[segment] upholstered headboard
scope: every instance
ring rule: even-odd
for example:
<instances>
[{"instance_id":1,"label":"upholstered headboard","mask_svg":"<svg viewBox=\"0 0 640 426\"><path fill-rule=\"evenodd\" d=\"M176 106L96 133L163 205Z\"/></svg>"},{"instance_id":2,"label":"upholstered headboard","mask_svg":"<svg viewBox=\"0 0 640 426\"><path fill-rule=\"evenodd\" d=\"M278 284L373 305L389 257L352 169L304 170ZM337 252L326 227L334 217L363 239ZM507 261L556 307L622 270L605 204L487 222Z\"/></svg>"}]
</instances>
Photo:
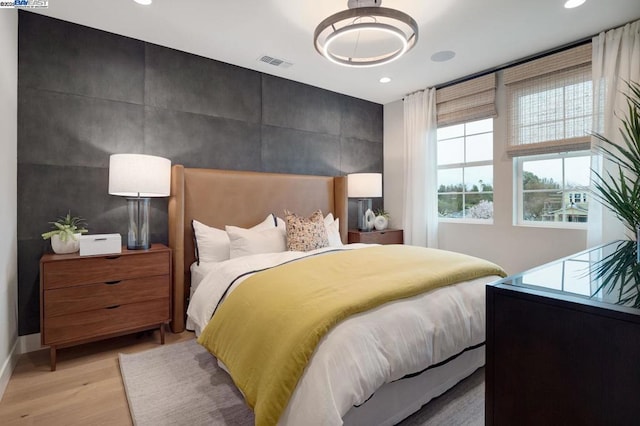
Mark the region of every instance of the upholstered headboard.
<instances>
[{"instance_id":1,"label":"upholstered headboard","mask_svg":"<svg viewBox=\"0 0 640 426\"><path fill-rule=\"evenodd\" d=\"M173 251L173 300L172 331L177 332L184 331L186 306L190 285L190 266L195 260L193 236L191 221L195 219L210 226L222 229L227 225L250 227L262 221L270 212L282 217L285 209L303 215L307 215L320 208L324 214L331 212L340 219L340 236L346 244L347 228L347 177L332 177L189 168L185 168L181 165L174 165L172 169L171 186L171 194L169 200L169 245Z\"/></svg>"}]
</instances>

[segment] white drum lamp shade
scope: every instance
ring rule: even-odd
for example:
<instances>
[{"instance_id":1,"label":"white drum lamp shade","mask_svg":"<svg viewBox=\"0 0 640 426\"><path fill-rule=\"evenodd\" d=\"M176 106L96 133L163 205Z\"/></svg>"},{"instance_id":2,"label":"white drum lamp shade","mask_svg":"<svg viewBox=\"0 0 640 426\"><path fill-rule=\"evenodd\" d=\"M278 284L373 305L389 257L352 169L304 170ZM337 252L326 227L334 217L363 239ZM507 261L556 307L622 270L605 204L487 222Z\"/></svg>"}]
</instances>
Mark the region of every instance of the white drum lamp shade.
<instances>
[{"instance_id":1,"label":"white drum lamp shade","mask_svg":"<svg viewBox=\"0 0 640 426\"><path fill-rule=\"evenodd\" d=\"M356 173L347 175L348 181L348 197L353 198L363 198L382 197L382 173Z\"/></svg>"},{"instance_id":2,"label":"white drum lamp shade","mask_svg":"<svg viewBox=\"0 0 640 426\"><path fill-rule=\"evenodd\" d=\"M171 161L165 158L155 156L138 154L114 154L110 156L109 175L109 194L113 195L129 197L165 197L170 195Z\"/></svg>"},{"instance_id":3,"label":"white drum lamp shade","mask_svg":"<svg viewBox=\"0 0 640 426\"><path fill-rule=\"evenodd\" d=\"M109 194L119 196L127 197L129 222L127 244L127 249L146 249L150 248L149 233L149 223L150 197L165 197L170 195L171 161L165 158L155 156L139 154L114 154L110 156L109 175Z\"/></svg>"},{"instance_id":4,"label":"white drum lamp shade","mask_svg":"<svg viewBox=\"0 0 640 426\"><path fill-rule=\"evenodd\" d=\"M362 231L371 231L373 228L374 215L371 209L372 206L371 197L382 197L382 173L356 173L347 175L348 198L358 198L358 229Z\"/></svg>"}]
</instances>

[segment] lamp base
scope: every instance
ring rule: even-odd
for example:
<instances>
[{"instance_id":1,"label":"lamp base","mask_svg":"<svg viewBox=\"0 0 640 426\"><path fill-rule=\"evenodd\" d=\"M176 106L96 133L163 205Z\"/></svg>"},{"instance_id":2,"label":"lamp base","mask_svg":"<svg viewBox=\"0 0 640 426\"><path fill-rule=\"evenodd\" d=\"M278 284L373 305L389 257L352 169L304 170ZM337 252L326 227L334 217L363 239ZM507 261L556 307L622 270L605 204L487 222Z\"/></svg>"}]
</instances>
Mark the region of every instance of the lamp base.
<instances>
[{"instance_id":1,"label":"lamp base","mask_svg":"<svg viewBox=\"0 0 640 426\"><path fill-rule=\"evenodd\" d=\"M364 232L368 232L372 230L374 226L374 220L375 216L371 210L372 204L372 199L358 199L358 229Z\"/></svg>"},{"instance_id":2,"label":"lamp base","mask_svg":"<svg viewBox=\"0 0 640 426\"><path fill-rule=\"evenodd\" d=\"M149 222L150 198L144 198L138 197L136 198L127 198L128 214L129 217L128 228L127 249L132 250L145 250L150 248L149 235Z\"/></svg>"}]
</instances>

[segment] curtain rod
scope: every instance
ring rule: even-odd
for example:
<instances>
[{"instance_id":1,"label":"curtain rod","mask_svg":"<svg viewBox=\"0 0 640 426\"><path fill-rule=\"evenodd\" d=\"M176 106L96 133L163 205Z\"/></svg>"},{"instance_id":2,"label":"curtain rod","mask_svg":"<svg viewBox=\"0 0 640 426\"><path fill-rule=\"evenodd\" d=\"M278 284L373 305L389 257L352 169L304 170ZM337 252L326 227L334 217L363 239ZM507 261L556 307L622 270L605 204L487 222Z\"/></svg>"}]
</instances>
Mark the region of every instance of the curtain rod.
<instances>
[{"instance_id":1,"label":"curtain rod","mask_svg":"<svg viewBox=\"0 0 640 426\"><path fill-rule=\"evenodd\" d=\"M444 83L433 86L437 89L441 89L461 83L479 77L499 71L544 57L590 43L592 41L592 37L588 37L575 41L537 53L491 68L469 75Z\"/></svg>"},{"instance_id":2,"label":"curtain rod","mask_svg":"<svg viewBox=\"0 0 640 426\"><path fill-rule=\"evenodd\" d=\"M637 20L637 18L616 27L598 32L598 33L543 51L494 67L477 72L463 77L433 86L436 90L455 85L479 77L525 63L534 60L553 54L557 53L586 44L592 41L593 37L597 36L602 32L610 31L612 29L620 28ZM402 97L402 101L408 96L425 89L421 89L409 93Z\"/></svg>"}]
</instances>

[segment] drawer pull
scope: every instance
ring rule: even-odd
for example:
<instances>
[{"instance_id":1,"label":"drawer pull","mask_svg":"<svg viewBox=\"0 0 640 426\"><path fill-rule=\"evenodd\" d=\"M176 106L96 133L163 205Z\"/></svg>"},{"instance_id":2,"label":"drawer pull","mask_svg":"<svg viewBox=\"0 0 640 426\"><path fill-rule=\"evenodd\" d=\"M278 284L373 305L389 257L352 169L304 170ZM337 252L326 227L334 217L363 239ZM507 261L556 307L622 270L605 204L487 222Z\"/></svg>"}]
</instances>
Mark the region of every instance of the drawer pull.
<instances>
[{"instance_id":1,"label":"drawer pull","mask_svg":"<svg viewBox=\"0 0 640 426\"><path fill-rule=\"evenodd\" d=\"M120 283L122 281L120 280L116 280L118 281L113 281L105 282L106 285L115 285Z\"/></svg>"},{"instance_id":2,"label":"drawer pull","mask_svg":"<svg viewBox=\"0 0 640 426\"><path fill-rule=\"evenodd\" d=\"M117 255L113 256L106 256L105 259L110 260L112 260L117 259L121 257L120 255Z\"/></svg>"},{"instance_id":3,"label":"drawer pull","mask_svg":"<svg viewBox=\"0 0 640 426\"><path fill-rule=\"evenodd\" d=\"M104 309L115 309L121 306L119 305L114 305L112 306L107 307Z\"/></svg>"}]
</instances>

